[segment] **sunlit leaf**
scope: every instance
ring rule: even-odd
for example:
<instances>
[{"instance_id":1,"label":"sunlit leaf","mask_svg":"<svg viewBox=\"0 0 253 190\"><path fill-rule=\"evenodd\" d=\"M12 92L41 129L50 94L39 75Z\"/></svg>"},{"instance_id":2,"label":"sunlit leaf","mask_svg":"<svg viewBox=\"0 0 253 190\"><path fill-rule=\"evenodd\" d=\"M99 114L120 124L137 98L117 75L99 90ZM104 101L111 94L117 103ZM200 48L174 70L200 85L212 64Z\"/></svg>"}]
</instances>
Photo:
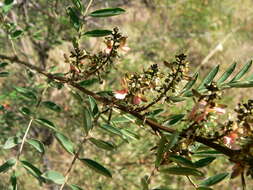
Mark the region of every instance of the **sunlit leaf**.
<instances>
[{"instance_id":1,"label":"sunlit leaf","mask_svg":"<svg viewBox=\"0 0 253 190\"><path fill-rule=\"evenodd\" d=\"M250 61L246 64L245 65L235 76L229 83L236 81L237 81L243 77L249 70L252 65L252 61Z\"/></svg>"},{"instance_id":2,"label":"sunlit leaf","mask_svg":"<svg viewBox=\"0 0 253 190\"><path fill-rule=\"evenodd\" d=\"M28 143L32 146L38 151L43 154L45 151L45 149L43 143L38 140L34 139L28 139L27 142Z\"/></svg>"},{"instance_id":3,"label":"sunlit leaf","mask_svg":"<svg viewBox=\"0 0 253 190\"><path fill-rule=\"evenodd\" d=\"M9 137L3 146L3 149L10 149L14 147L22 142L22 139L19 137Z\"/></svg>"},{"instance_id":4,"label":"sunlit leaf","mask_svg":"<svg viewBox=\"0 0 253 190\"><path fill-rule=\"evenodd\" d=\"M206 87L204 86L207 85L211 83L217 74L219 70L219 65L216 66L216 67L211 70L209 74L205 77L197 89L201 89Z\"/></svg>"},{"instance_id":5,"label":"sunlit leaf","mask_svg":"<svg viewBox=\"0 0 253 190\"><path fill-rule=\"evenodd\" d=\"M101 126L101 128L113 134L115 134L122 137L123 133L122 135L121 129L120 131L119 129L107 124L105 124Z\"/></svg>"},{"instance_id":6,"label":"sunlit leaf","mask_svg":"<svg viewBox=\"0 0 253 190\"><path fill-rule=\"evenodd\" d=\"M227 80L228 77L232 74L236 67L237 63L233 63L223 74L219 79L217 82L217 84L221 84L222 83L226 80Z\"/></svg>"},{"instance_id":7,"label":"sunlit leaf","mask_svg":"<svg viewBox=\"0 0 253 190\"><path fill-rule=\"evenodd\" d=\"M41 176L44 177L46 179L51 181L57 184L63 184L65 180L64 176L60 173L52 170L50 170L46 172Z\"/></svg>"},{"instance_id":8,"label":"sunlit leaf","mask_svg":"<svg viewBox=\"0 0 253 190\"><path fill-rule=\"evenodd\" d=\"M74 154L74 144L64 135L58 132L56 132L55 135L56 138L66 151L70 153L70 154Z\"/></svg>"}]
</instances>

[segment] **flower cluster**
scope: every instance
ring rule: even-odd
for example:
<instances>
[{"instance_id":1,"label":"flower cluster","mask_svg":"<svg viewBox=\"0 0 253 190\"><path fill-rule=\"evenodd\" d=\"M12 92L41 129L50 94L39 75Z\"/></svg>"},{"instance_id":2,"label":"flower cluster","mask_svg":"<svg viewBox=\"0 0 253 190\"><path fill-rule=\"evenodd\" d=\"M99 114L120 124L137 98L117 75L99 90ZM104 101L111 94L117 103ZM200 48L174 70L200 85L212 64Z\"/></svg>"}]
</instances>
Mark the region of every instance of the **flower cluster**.
<instances>
[{"instance_id":1,"label":"flower cluster","mask_svg":"<svg viewBox=\"0 0 253 190\"><path fill-rule=\"evenodd\" d=\"M73 40L73 45L74 49L75 50L70 52L70 56L64 55L65 60L66 61L64 62L70 65L69 72L65 74L71 74L71 80L77 81L80 80L87 79L91 77L97 76L100 80L102 75L110 72L110 68L112 67L114 60L118 55L118 50L125 52L129 51L130 49L127 45L127 37L123 36L122 35L119 31L118 28L114 28L112 33L111 36L106 37L106 42L105 40L106 47L107 48L102 51L101 51L96 54L92 54L85 50L81 48L77 40Z\"/></svg>"}]
</instances>

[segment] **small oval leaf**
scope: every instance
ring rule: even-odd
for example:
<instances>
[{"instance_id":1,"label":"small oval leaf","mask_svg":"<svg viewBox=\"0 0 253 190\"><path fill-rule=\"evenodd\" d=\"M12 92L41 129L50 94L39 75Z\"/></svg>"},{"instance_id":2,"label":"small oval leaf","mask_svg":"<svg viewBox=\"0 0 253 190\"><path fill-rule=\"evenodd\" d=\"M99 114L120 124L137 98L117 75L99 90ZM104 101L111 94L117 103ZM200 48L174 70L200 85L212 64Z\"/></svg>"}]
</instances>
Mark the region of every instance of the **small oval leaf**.
<instances>
[{"instance_id":1,"label":"small oval leaf","mask_svg":"<svg viewBox=\"0 0 253 190\"><path fill-rule=\"evenodd\" d=\"M42 176L41 177L42 173L39 169L29 162L24 160L21 161L21 162L23 166L29 173L40 181L43 182L45 182L45 180Z\"/></svg>"},{"instance_id":2,"label":"small oval leaf","mask_svg":"<svg viewBox=\"0 0 253 190\"><path fill-rule=\"evenodd\" d=\"M102 37L107 36L112 34L112 31L110 30L91 30L93 31L88 31L83 34L84 36L93 37Z\"/></svg>"},{"instance_id":3,"label":"small oval leaf","mask_svg":"<svg viewBox=\"0 0 253 190\"><path fill-rule=\"evenodd\" d=\"M90 159L81 158L80 161L81 161L90 168L95 171L107 177L110 177L111 179L112 175L111 172L103 166L95 161Z\"/></svg>"},{"instance_id":4,"label":"small oval leaf","mask_svg":"<svg viewBox=\"0 0 253 190\"><path fill-rule=\"evenodd\" d=\"M88 133L92 128L93 126L92 121L92 117L90 111L86 108L84 106L83 111L83 118L84 126L83 124L86 133L88 134Z\"/></svg>"},{"instance_id":5,"label":"small oval leaf","mask_svg":"<svg viewBox=\"0 0 253 190\"><path fill-rule=\"evenodd\" d=\"M219 65L216 66L216 67L211 70L209 74L205 77L197 89L199 89L197 90L205 88L205 85L207 85L211 83L217 74L219 70Z\"/></svg>"},{"instance_id":6,"label":"small oval leaf","mask_svg":"<svg viewBox=\"0 0 253 190\"><path fill-rule=\"evenodd\" d=\"M208 165L213 162L216 158L214 157L206 157L208 158L204 158L199 160L195 162L194 163L195 167L197 168L204 167Z\"/></svg>"},{"instance_id":7,"label":"small oval leaf","mask_svg":"<svg viewBox=\"0 0 253 190\"><path fill-rule=\"evenodd\" d=\"M72 142L64 135L58 132L56 132L55 135L56 138L66 151L70 153L70 154L74 154L74 146Z\"/></svg>"},{"instance_id":8,"label":"small oval leaf","mask_svg":"<svg viewBox=\"0 0 253 190\"><path fill-rule=\"evenodd\" d=\"M3 149L10 149L14 147L22 142L22 139L19 137L9 137L3 146Z\"/></svg>"},{"instance_id":9,"label":"small oval leaf","mask_svg":"<svg viewBox=\"0 0 253 190\"><path fill-rule=\"evenodd\" d=\"M98 147L106 150L111 150L115 149L114 145L111 143L101 140L93 138L89 138L90 143L91 142Z\"/></svg>"},{"instance_id":10,"label":"small oval leaf","mask_svg":"<svg viewBox=\"0 0 253 190\"><path fill-rule=\"evenodd\" d=\"M41 176L44 177L46 179L51 181L57 184L63 184L65 180L64 176L58 172L51 170L50 170L46 172Z\"/></svg>"},{"instance_id":11,"label":"small oval leaf","mask_svg":"<svg viewBox=\"0 0 253 190\"><path fill-rule=\"evenodd\" d=\"M38 140L34 139L28 139L27 142L28 143L32 146L38 151L43 154L45 151L44 144Z\"/></svg>"},{"instance_id":12,"label":"small oval leaf","mask_svg":"<svg viewBox=\"0 0 253 190\"><path fill-rule=\"evenodd\" d=\"M52 111L60 112L61 111L61 107L54 103L54 102L49 101L45 101L41 103L43 104L42 105L48 108L49 109L54 110Z\"/></svg>"},{"instance_id":13,"label":"small oval leaf","mask_svg":"<svg viewBox=\"0 0 253 190\"><path fill-rule=\"evenodd\" d=\"M184 167L169 167L171 168L167 168L161 169L161 172L168 174L181 175L191 175L201 177L205 176L204 175L202 172L192 168Z\"/></svg>"},{"instance_id":14,"label":"small oval leaf","mask_svg":"<svg viewBox=\"0 0 253 190\"><path fill-rule=\"evenodd\" d=\"M122 14L126 12L124 9L120 8L106 8L108 9L103 9L97 10L89 14L89 16L96 17L105 17L114 16Z\"/></svg>"},{"instance_id":15,"label":"small oval leaf","mask_svg":"<svg viewBox=\"0 0 253 190\"><path fill-rule=\"evenodd\" d=\"M220 84L227 80L228 77L232 74L236 67L237 63L233 63L223 74L219 79L217 82L217 84Z\"/></svg>"},{"instance_id":16,"label":"small oval leaf","mask_svg":"<svg viewBox=\"0 0 253 190\"><path fill-rule=\"evenodd\" d=\"M16 161L16 159L12 158L8 160L6 162L0 166L0 173L8 171L11 167L15 165Z\"/></svg>"},{"instance_id":17,"label":"small oval leaf","mask_svg":"<svg viewBox=\"0 0 253 190\"><path fill-rule=\"evenodd\" d=\"M222 174L218 174L214 176L210 177L199 184L202 186L211 186L216 184L220 182L224 179L230 174L228 173L220 173Z\"/></svg>"},{"instance_id":18,"label":"small oval leaf","mask_svg":"<svg viewBox=\"0 0 253 190\"><path fill-rule=\"evenodd\" d=\"M53 124L54 123L46 119L42 118L37 118L39 119L35 119L36 122L42 125L51 129L55 131L56 129L55 125Z\"/></svg>"}]
</instances>

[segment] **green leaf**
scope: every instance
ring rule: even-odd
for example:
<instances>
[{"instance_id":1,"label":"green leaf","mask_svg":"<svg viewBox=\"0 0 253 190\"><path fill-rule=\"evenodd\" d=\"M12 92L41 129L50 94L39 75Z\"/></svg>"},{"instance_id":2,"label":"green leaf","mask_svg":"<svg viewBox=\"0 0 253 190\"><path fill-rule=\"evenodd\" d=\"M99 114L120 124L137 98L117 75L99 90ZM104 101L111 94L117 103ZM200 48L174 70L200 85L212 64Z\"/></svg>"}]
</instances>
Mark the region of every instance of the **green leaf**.
<instances>
[{"instance_id":1,"label":"green leaf","mask_svg":"<svg viewBox=\"0 0 253 190\"><path fill-rule=\"evenodd\" d=\"M195 167L197 168L204 167L208 165L213 162L216 158L214 157L206 157L208 158L204 158L199 160L195 162L194 163Z\"/></svg>"},{"instance_id":2,"label":"green leaf","mask_svg":"<svg viewBox=\"0 0 253 190\"><path fill-rule=\"evenodd\" d=\"M120 129L121 132L123 136L121 136L125 139L131 138L131 139L135 140L140 138L138 135L131 131L126 129Z\"/></svg>"},{"instance_id":3,"label":"green leaf","mask_svg":"<svg viewBox=\"0 0 253 190\"><path fill-rule=\"evenodd\" d=\"M74 144L64 135L58 132L57 133L56 131L55 136L58 141L63 147L65 150L71 154L74 154L75 150L74 152Z\"/></svg>"},{"instance_id":4,"label":"green leaf","mask_svg":"<svg viewBox=\"0 0 253 190\"><path fill-rule=\"evenodd\" d=\"M0 72L0 77L8 77L9 76L9 72Z\"/></svg>"},{"instance_id":5,"label":"green leaf","mask_svg":"<svg viewBox=\"0 0 253 190\"><path fill-rule=\"evenodd\" d=\"M167 150L169 150L174 147L177 143L179 139L179 132L175 131L177 132L175 132L169 137L167 137L169 142L167 146L166 147Z\"/></svg>"},{"instance_id":6,"label":"green leaf","mask_svg":"<svg viewBox=\"0 0 253 190\"><path fill-rule=\"evenodd\" d=\"M110 177L111 179L112 175L111 172L103 166L95 161L90 159L82 158L79 160L81 161L90 168L98 173L99 173L107 177Z\"/></svg>"},{"instance_id":7,"label":"green leaf","mask_svg":"<svg viewBox=\"0 0 253 190\"><path fill-rule=\"evenodd\" d=\"M195 190L214 190L212 188L206 187L199 187Z\"/></svg>"},{"instance_id":8,"label":"green leaf","mask_svg":"<svg viewBox=\"0 0 253 190\"><path fill-rule=\"evenodd\" d=\"M34 101L37 101L37 98L35 94L31 90L21 87L16 87L15 90L23 96Z\"/></svg>"},{"instance_id":9,"label":"green leaf","mask_svg":"<svg viewBox=\"0 0 253 190\"><path fill-rule=\"evenodd\" d=\"M216 67L212 69L210 73L205 77L197 89L201 89L205 88L205 85L207 85L211 83L217 74L219 70L219 65L216 66Z\"/></svg>"},{"instance_id":10,"label":"green leaf","mask_svg":"<svg viewBox=\"0 0 253 190\"><path fill-rule=\"evenodd\" d=\"M32 146L39 152L43 154L44 154L45 151L44 144L38 140L34 139L28 139L27 142L28 143Z\"/></svg>"},{"instance_id":11,"label":"green leaf","mask_svg":"<svg viewBox=\"0 0 253 190\"><path fill-rule=\"evenodd\" d=\"M96 83L100 81L96 78L92 78L94 79L85 80L78 83L79 85L83 87L87 87L91 86Z\"/></svg>"},{"instance_id":12,"label":"green leaf","mask_svg":"<svg viewBox=\"0 0 253 190\"><path fill-rule=\"evenodd\" d=\"M46 179L51 181L57 184L63 184L65 180L64 176L58 172L51 170L50 170L46 172L41 176L44 177Z\"/></svg>"},{"instance_id":13,"label":"green leaf","mask_svg":"<svg viewBox=\"0 0 253 190\"><path fill-rule=\"evenodd\" d=\"M90 107L91 113L92 111L93 116L96 116L99 112L98 106L95 99L91 96L88 96Z\"/></svg>"},{"instance_id":14,"label":"green leaf","mask_svg":"<svg viewBox=\"0 0 253 190\"><path fill-rule=\"evenodd\" d=\"M194 163L191 161L181 156L177 155L171 155L169 158L170 160L182 165L190 167L195 167Z\"/></svg>"},{"instance_id":15,"label":"green leaf","mask_svg":"<svg viewBox=\"0 0 253 190\"><path fill-rule=\"evenodd\" d=\"M166 168L159 170L162 172L167 174L180 175L191 175L199 177L203 177L205 175L200 171L192 168L184 167L169 167L171 168Z\"/></svg>"},{"instance_id":16,"label":"green leaf","mask_svg":"<svg viewBox=\"0 0 253 190\"><path fill-rule=\"evenodd\" d=\"M219 151L209 150L207 151L202 151L196 152L195 151L194 156L203 157L204 157L211 156L209 157L213 156L217 156L222 155Z\"/></svg>"},{"instance_id":17,"label":"green leaf","mask_svg":"<svg viewBox=\"0 0 253 190\"><path fill-rule=\"evenodd\" d=\"M220 173L222 174L218 174L214 176L210 177L199 184L202 186L211 186L216 184L220 182L226 178L229 174L230 173Z\"/></svg>"},{"instance_id":18,"label":"green leaf","mask_svg":"<svg viewBox=\"0 0 253 190\"><path fill-rule=\"evenodd\" d=\"M10 149L14 147L22 142L22 139L19 137L9 137L3 146L3 149Z\"/></svg>"},{"instance_id":19,"label":"green leaf","mask_svg":"<svg viewBox=\"0 0 253 190\"><path fill-rule=\"evenodd\" d=\"M82 188L76 185L72 184L68 186L73 190L84 190Z\"/></svg>"},{"instance_id":20,"label":"green leaf","mask_svg":"<svg viewBox=\"0 0 253 190\"><path fill-rule=\"evenodd\" d=\"M246 64L245 65L235 76L229 83L236 81L237 81L243 77L249 70L252 65L252 60L250 61Z\"/></svg>"},{"instance_id":21,"label":"green leaf","mask_svg":"<svg viewBox=\"0 0 253 190\"><path fill-rule=\"evenodd\" d=\"M81 25L79 17L80 13L79 10L73 7L68 7L67 10L67 12L70 18L72 24L74 28L78 31L80 29Z\"/></svg>"},{"instance_id":22,"label":"green leaf","mask_svg":"<svg viewBox=\"0 0 253 190\"><path fill-rule=\"evenodd\" d=\"M11 189L9 190L18 190L17 179L16 173L14 172L11 176L10 181L11 185Z\"/></svg>"},{"instance_id":23,"label":"green leaf","mask_svg":"<svg viewBox=\"0 0 253 190\"><path fill-rule=\"evenodd\" d=\"M199 74L198 72L194 74L192 78L194 79L190 80L185 86L184 85L183 92L185 92L192 88L192 87L196 82L198 78Z\"/></svg>"},{"instance_id":24,"label":"green leaf","mask_svg":"<svg viewBox=\"0 0 253 190\"><path fill-rule=\"evenodd\" d=\"M227 80L228 77L232 74L236 67L237 63L233 63L223 74L219 79L217 82L217 84L221 84L222 83L226 80Z\"/></svg>"},{"instance_id":25,"label":"green leaf","mask_svg":"<svg viewBox=\"0 0 253 190\"><path fill-rule=\"evenodd\" d=\"M122 14L126 12L124 9L120 8L106 8L108 9L103 9L97 10L89 14L89 16L94 17L105 17L114 16Z\"/></svg>"},{"instance_id":26,"label":"green leaf","mask_svg":"<svg viewBox=\"0 0 253 190\"><path fill-rule=\"evenodd\" d=\"M93 31L88 31L83 34L84 36L91 37L102 37L107 36L112 34L112 31L110 30L91 30Z\"/></svg>"},{"instance_id":27,"label":"green leaf","mask_svg":"<svg viewBox=\"0 0 253 190\"><path fill-rule=\"evenodd\" d=\"M7 62L3 62L1 63L0 64L0 68L3 68L7 66L9 64Z\"/></svg>"},{"instance_id":28,"label":"green leaf","mask_svg":"<svg viewBox=\"0 0 253 190\"><path fill-rule=\"evenodd\" d=\"M93 138L89 138L90 143L91 142L98 147L106 150L111 150L115 149L115 147L112 143L97 139Z\"/></svg>"},{"instance_id":29,"label":"green leaf","mask_svg":"<svg viewBox=\"0 0 253 190\"><path fill-rule=\"evenodd\" d=\"M92 129L93 125L92 122L92 118L91 114L88 109L84 107L83 110L83 118L84 126L83 124L86 134L88 134L88 132Z\"/></svg>"},{"instance_id":30,"label":"green leaf","mask_svg":"<svg viewBox=\"0 0 253 190\"><path fill-rule=\"evenodd\" d=\"M31 112L27 107L21 107L19 111L24 115L27 116L31 116L32 113Z\"/></svg>"},{"instance_id":31,"label":"green leaf","mask_svg":"<svg viewBox=\"0 0 253 190\"><path fill-rule=\"evenodd\" d=\"M145 175L142 179L141 177L142 190L149 190L149 185L148 180L149 176Z\"/></svg>"},{"instance_id":32,"label":"green leaf","mask_svg":"<svg viewBox=\"0 0 253 190\"><path fill-rule=\"evenodd\" d=\"M72 0L72 2L79 11L82 12L83 11L84 7L81 1L79 0Z\"/></svg>"},{"instance_id":33,"label":"green leaf","mask_svg":"<svg viewBox=\"0 0 253 190\"><path fill-rule=\"evenodd\" d=\"M42 173L39 169L29 162L24 160L20 161L25 169L33 176L39 180L40 181L45 182L45 180L42 176L41 177Z\"/></svg>"},{"instance_id":34,"label":"green leaf","mask_svg":"<svg viewBox=\"0 0 253 190\"><path fill-rule=\"evenodd\" d=\"M11 32L11 37L12 39L16 39L20 37L23 33L23 30L18 30L14 31L12 34Z\"/></svg>"},{"instance_id":35,"label":"green leaf","mask_svg":"<svg viewBox=\"0 0 253 190\"><path fill-rule=\"evenodd\" d=\"M39 119L35 119L36 122L40 124L53 130L56 131L56 128L54 124L52 124L54 123L46 119L42 118L37 118Z\"/></svg>"},{"instance_id":36,"label":"green leaf","mask_svg":"<svg viewBox=\"0 0 253 190\"><path fill-rule=\"evenodd\" d=\"M101 128L113 134L115 134L121 137L122 137L123 134L122 134L121 130L110 125L106 124L105 124L101 126Z\"/></svg>"},{"instance_id":37,"label":"green leaf","mask_svg":"<svg viewBox=\"0 0 253 190\"><path fill-rule=\"evenodd\" d=\"M253 87L253 81L245 81L241 82L236 82L225 84L227 85L234 88L248 88Z\"/></svg>"},{"instance_id":38,"label":"green leaf","mask_svg":"<svg viewBox=\"0 0 253 190\"><path fill-rule=\"evenodd\" d=\"M0 166L0 173L8 171L11 167L15 165L16 161L17 160L12 158L8 160L6 162Z\"/></svg>"},{"instance_id":39,"label":"green leaf","mask_svg":"<svg viewBox=\"0 0 253 190\"><path fill-rule=\"evenodd\" d=\"M185 115L186 114L176 114L178 115L173 115L169 117L168 121L165 123L168 125L173 125L177 123L183 119Z\"/></svg>"},{"instance_id":40,"label":"green leaf","mask_svg":"<svg viewBox=\"0 0 253 190\"><path fill-rule=\"evenodd\" d=\"M163 155L165 151L165 144L167 141L166 137L163 135L159 142L157 150L155 165L155 167L159 167L163 159Z\"/></svg>"},{"instance_id":41,"label":"green leaf","mask_svg":"<svg viewBox=\"0 0 253 190\"><path fill-rule=\"evenodd\" d=\"M52 111L60 112L61 111L61 107L54 103L54 102L49 101L45 101L41 103L43 104L42 105L48 108L49 109L54 110Z\"/></svg>"},{"instance_id":42,"label":"green leaf","mask_svg":"<svg viewBox=\"0 0 253 190\"><path fill-rule=\"evenodd\" d=\"M13 0L4 0L4 4L7 5L11 4L15 1Z\"/></svg>"}]
</instances>

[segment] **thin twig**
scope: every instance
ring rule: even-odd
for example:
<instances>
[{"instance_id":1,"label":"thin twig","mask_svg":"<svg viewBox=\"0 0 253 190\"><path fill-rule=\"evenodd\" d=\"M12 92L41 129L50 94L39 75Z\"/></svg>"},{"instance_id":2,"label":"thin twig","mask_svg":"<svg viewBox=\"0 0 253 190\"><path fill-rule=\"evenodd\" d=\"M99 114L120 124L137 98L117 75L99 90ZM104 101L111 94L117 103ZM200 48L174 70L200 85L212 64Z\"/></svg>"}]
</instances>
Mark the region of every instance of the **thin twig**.
<instances>
[{"instance_id":1,"label":"thin twig","mask_svg":"<svg viewBox=\"0 0 253 190\"><path fill-rule=\"evenodd\" d=\"M85 10L84 15L85 16L86 16L91 5L93 1L94 0L90 0Z\"/></svg>"},{"instance_id":2,"label":"thin twig","mask_svg":"<svg viewBox=\"0 0 253 190\"><path fill-rule=\"evenodd\" d=\"M82 149L82 145L84 144L87 139L87 137L84 137L81 143L80 143L78 151L76 152L74 156L70 165L65 174L65 178L64 182L61 186L59 190L63 190L63 189L67 182L72 169L76 161L77 160Z\"/></svg>"},{"instance_id":3,"label":"thin twig","mask_svg":"<svg viewBox=\"0 0 253 190\"><path fill-rule=\"evenodd\" d=\"M189 181L194 187L196 190L198 187L188 175L186 176Z\"/></svg>"}]
</instances>

